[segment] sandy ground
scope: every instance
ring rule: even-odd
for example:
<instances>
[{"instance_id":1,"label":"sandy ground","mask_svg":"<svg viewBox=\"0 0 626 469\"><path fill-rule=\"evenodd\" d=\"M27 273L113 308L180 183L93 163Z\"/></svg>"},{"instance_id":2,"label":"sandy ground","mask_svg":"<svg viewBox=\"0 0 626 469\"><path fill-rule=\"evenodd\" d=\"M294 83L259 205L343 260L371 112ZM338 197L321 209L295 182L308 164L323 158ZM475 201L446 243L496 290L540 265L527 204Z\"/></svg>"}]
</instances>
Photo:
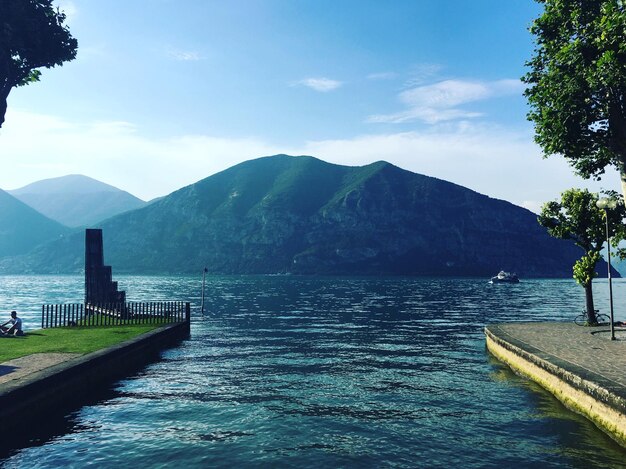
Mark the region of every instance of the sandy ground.
<instances>
[{"instance_id":1,"label":"sandy ground","mask_svg":"<svg viewBox=\"0 0 626 469\"><path fill-rule=\"evenodd\" d=\"M0 384L13 380L22 378L30 374L58 364L79 356L82 354L70 353L38 353L0 363Z\"/></svg>"}]
</instances>

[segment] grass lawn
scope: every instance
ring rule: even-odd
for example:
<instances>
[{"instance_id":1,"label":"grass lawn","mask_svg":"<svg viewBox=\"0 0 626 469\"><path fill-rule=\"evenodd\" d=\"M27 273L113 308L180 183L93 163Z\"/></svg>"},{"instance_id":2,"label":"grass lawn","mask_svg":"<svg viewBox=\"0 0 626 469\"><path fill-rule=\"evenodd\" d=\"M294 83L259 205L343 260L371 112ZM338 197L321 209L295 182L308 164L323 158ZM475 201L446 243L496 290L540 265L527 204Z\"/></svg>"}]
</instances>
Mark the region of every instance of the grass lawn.
<instances>
[{"instance_id":1,"label":"grass lawn","mask_svg":"<svg viewBox=\"0 0 626 469\"><path fill-rule=\"evenodd\" d=\"M0 338L0 363L16 358L36 353L44 353L59 352L84 354L102 349L115 344L122 342L159 327L158 323L147 325L131 325L91 327L72 327L54 328L29 331L22 337L14 337Z\"/></svg>"}]
</instances>

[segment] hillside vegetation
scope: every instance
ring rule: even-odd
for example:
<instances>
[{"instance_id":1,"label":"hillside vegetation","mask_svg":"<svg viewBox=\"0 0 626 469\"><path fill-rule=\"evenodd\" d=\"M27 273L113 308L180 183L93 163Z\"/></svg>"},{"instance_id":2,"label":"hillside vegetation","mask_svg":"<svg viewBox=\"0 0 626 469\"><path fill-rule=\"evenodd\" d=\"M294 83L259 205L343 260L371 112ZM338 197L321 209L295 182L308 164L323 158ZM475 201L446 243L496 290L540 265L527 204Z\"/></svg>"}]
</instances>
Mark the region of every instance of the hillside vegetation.
<instances>
[{"instance_id":1,"label":"hillside vegetation","mask_svg":"<svg viewBox=\"0 0 626 469\"><path fill-rule=\"evenodd\" d=\"M523 276L570 277L573 262L580 254L571 243L553 239L539 226L533 213L504 201L493 199L452 183L403 170L383 161L360 167L337 166L314 158L278 155L245 162L179 190L143 208L119 215L103 223L106 260L118 272L147 273L200 272L204 266L214 273L377 274L412 275L492 275L501 269L512 270ZM79 233L37 249L28 256L1 263L2 270L73 272L82 268L83 234Z\"/></svg>"}]
</instances>

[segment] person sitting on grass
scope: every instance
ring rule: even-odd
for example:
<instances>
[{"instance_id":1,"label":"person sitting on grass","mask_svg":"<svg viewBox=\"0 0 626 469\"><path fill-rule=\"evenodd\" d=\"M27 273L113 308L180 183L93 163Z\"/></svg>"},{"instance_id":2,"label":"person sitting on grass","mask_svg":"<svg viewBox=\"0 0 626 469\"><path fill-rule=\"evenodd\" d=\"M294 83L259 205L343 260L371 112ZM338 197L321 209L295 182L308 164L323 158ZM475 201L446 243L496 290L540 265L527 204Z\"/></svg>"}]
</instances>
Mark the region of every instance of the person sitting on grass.
<instances>
[{"instance_id":1,"label":"person sitting on grass","mask_svg":"<svg viewBox=\"0 0 626 469\"><path fill-rule=\"evenodd\" d=\"M11 318L6 322L0 326L0 330L2 334L6 335L10 335L21 336L24 334L22 328L22 319L18 317L16 311L11 311ZM11 326L5 328L9 323Z\"/></svg>"}]
</instances>

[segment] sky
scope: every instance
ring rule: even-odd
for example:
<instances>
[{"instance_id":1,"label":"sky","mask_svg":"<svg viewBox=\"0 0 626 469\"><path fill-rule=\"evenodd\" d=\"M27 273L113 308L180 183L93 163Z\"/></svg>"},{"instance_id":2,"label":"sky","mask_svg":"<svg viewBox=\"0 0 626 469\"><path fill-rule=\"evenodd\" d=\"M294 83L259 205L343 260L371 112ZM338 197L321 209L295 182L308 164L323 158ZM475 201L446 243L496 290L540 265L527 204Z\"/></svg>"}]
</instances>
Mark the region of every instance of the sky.
<instances>
[{"instance_id":1,"label":"sky","mask_svg":"<svg viewBox=\"0 0 626 469\"><path fill-rule=\"evenodd\" d=\"M0 189L11 190L38 180L79 173L106 182L145 200L168 194L243 161L274 154L311 155L331 163L356 166L383 160L414 172L440 178L535 211L570 187L620 190L618 173L610 169L601 182L586 181L576 176L563 158L554 156L544 159L540 148L533 141L534 132L520 79L533 52L533 39L527 28L542 10L534 0L128 0L56 0L67 15L67 24L79 44L76 60L43 72L40 82L11 91L6 121L0 131Z\"/></svg>"}]
</instances>

